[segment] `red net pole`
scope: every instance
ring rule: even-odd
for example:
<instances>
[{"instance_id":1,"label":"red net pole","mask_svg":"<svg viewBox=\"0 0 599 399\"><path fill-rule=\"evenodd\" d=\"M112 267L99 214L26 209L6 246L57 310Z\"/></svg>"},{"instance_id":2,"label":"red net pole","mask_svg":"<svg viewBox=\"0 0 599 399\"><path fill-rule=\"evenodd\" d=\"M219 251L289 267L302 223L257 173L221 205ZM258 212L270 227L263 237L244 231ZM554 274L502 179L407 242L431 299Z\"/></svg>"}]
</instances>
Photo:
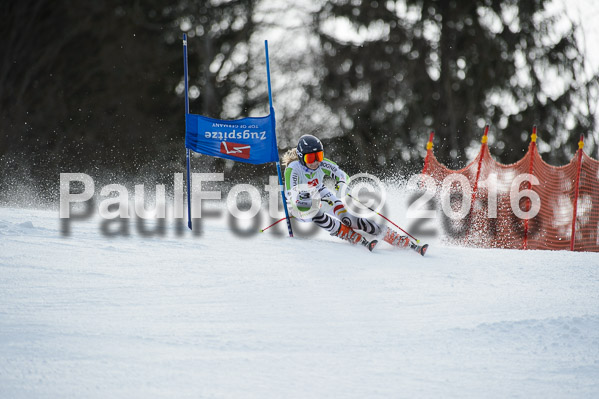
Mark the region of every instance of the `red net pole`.
<instances>
[{"instance_id":1,"label":"red net pole","mask_svg":"<svg viewBox=\"0 0 599 399\"><path fill-rule=\"evenodd\" d=\"M472 192L470 207L470 216L472 216L474 211L474 203L476 198L481 170L482 161L486 152L484 147L487 145L488 137L489 126L487 123L484 130L483 136L481 139L481 143L482 143L480 151L480 156L477 163L477 168L476 175ZM471 228L472 228L472 224L471 224L469 229L466 234L466 240L468 240ZM472 223L472 219L470 219L471 223Z\"/></svg>"},{"instance_id":2,"label":"red net pole","mask_svg":"<svg viewBox=\"0 0 599 399\"><path fill-rule=\"evenodd\" d=\"M533 167L534 155L536 146L537 132L537 127L533 125L533 130L531 136L531 141L529 150L530 158L528 172L531 175L533 175ZM524 232L523 249L527 250L528 246L528 240L529 220L527 217L524 221ZM527 198L527 211L530 210L531 203L530 198ZM529 180L528 186L529 191L532 187L532 184Z\"/></svg>"},{"instance_id":3,"label":"red net pole","mask_svg":"<svg viewBox=\"0 0 599 399\"><path fill-rule=\"evenodd\" d=\"M424 163L422 174L425 174L428 168L430 155L432 151L433 147L433 143L434 131L430 131L429 139L426 146L427 152Z\"/></svg>"},{"instance_id":4,"label":"red net pole","mask_svg":"<svg viewBox=\"0 0 599 399\"><path fill-rule=\"evenodd\" d=\"M482 145L481 148L481 155L478 161L477 170L476 176L473 189L471 201L471 210L474 203L477 192L479 179L481 170L481 166L483 158L485 153L484 148L487 144L488 138L489 125L487 124L485 127L483 136L481 140Z\"/></svg>"},{"instance_id":5,"label":"red net pole","mask_svg":"<svg viewBox=\"0 0 599 399\"><path fill-rule=\"evenodd\" d=\"M582 164L582 155L584 143L583 139L583 135L581 135L580 140L578 144L578 153L577 151L578 165L576 179L573 211L572 226L571 235L570 250L573 251L574 247L576 228L577 206L578 202L579 188L580 177Z\"/></svg>"}]
</instances>

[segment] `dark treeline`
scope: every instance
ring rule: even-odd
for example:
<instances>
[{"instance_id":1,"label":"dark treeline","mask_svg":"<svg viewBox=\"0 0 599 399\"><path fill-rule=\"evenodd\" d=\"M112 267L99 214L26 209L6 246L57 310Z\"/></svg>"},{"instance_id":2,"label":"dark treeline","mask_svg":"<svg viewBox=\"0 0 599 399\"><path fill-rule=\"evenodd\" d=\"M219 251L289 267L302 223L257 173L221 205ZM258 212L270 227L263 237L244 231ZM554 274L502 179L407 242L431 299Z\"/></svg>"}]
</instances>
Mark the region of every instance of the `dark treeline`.
<instances>
[{"instance_id":1,"label":"dark treeline","mask_svg":"<svg viewBox=\"0 0 599 399\"><path fill-rule=\"evenodd\" d=\"M492 124L491 152L504 163L517 161L526 149L531 128L537 124L547 160L558 165L570 160L580 133L592 138L595 126L597 76L585 76L583 51L575 38L575 26L558 34L557 21L544 15L548 1L520 2L513 0L420 0L359 2L348 0L329 0L308 11L310 24L300 31L314 42L291 60L277 59L276 78L298 83L301 95L274 92L275 108L279 97L302 105L304 113L277 112L280 144L293 142L303 131L326 137L327 154L360 169L372 171L420 168L429 130L437 130L436 155L451 166L463 166L467 160L465 150L478 142L485 122ZM184 170L184 145L182 32L189 33L191 112L228 120L267 112L267 94L264 85L263 39L270 28L286 28L285 19L261 24L269 16L269 2L246 0L219 1L157 0L126 2L112 0L77 2L63 0L10 0L0 3L2 22L0 26L0 168L4 181L9 176L56 184L59 172L111 171L129 176L147 172L172 174ZM226 164L221 160L198 157L197 167L206 170L234 169L238 176L273 173L273 169ZM312 73L313 81L302 86L294 77L300 71ZM322 122L310 130L306 115Z\"/></svg>"}]
</instances>

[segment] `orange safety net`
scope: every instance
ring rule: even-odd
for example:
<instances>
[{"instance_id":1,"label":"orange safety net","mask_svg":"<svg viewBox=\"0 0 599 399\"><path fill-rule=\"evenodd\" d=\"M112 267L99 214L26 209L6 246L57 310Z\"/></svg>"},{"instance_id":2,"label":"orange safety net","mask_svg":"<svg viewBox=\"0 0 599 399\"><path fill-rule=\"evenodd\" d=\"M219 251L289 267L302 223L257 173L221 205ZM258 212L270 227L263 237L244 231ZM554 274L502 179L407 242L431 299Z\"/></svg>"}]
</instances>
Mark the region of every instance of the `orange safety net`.
<instances>
[{"instance_id":1,"label":"orange safety net","mask_svg":"<svg viewBox=\"0 0 599 399\"><path fill-rule=\"evenodd\" d=\"M584 153L582 137L576 155L567 165L556 167L543 161L536 148L536 127L533 131L528 151L520 161L510 165L499 164L492 158L487 145L487 125L482 141L481 149L475 159L463 169L451 170L442 165L433 154L432 135L429 140L423 173L432 177L439 187L445 186L446 190L436 190L436 198L441 205L443 195L450 200L440 214L446 237L453 244L478 247L497 248L599 251L599 162ZM465 204L471 206L465 217L459 219L454 216ZM466 178L470 187L461 187L454 174L460 174ZM447 210L455 212L452 219ZM535 194L522 190L532 190Z\"/></svg>"}]
</instances>

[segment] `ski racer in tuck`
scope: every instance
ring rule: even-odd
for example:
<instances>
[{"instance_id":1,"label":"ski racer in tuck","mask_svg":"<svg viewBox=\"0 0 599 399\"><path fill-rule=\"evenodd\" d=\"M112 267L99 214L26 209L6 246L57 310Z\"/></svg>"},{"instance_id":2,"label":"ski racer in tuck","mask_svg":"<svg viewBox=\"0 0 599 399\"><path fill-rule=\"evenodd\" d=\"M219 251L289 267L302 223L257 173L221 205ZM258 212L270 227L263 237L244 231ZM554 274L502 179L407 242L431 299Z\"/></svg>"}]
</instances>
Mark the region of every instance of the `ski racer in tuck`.
<instances>
[{"instance_id":1,"label":"ski racer in tuck","mask_svg":"<svg viewBox=\"0 0 599 399\"><path fill-rule=\"evenodd\" d=\"M328 176L336 181L335 187L338 193L343 193L349 180L347 174L338 167L336 163L324 157L324 149L320 140L313 135L305 135L300 138L296 148L290 149L283 157L283 163L286 167L285 172L285 188L292 215L297 219L304 222L313 222L333 236L346 240L354 244L360 243L372 250L380 238L394 246L402 248L410 248L424 255L426 247L421 247L410 241L407 236L401 235L388 227L384 227L369 219L353 215L346 208L341 200L328 188L324 184L324 177ZM353 229L359 230L377 238L369 241ZM314 204L318 199L320 199L320 204Z\"/></svg>"}]
</instances>

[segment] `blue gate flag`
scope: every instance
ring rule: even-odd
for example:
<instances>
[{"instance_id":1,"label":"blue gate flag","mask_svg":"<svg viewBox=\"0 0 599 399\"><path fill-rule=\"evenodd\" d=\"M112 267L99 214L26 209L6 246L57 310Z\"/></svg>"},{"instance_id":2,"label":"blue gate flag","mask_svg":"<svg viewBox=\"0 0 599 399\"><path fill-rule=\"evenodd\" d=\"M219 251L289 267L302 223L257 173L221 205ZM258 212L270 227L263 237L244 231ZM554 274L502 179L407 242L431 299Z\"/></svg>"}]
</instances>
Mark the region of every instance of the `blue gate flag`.
<instances>
[{"instance_id":1,"label":"blue gate flag","mask_svg":"<svg viewBox=\"0 0 599 399\"><path fill-rule=\"evenodd\" d=\"M201 154L254 164L260 164L279 161L276 139L274 112L267 116L261 117L246 118L235 120L222 120L214 119L195 114L186 113L186 135L185 144L187 148Z\"/></svg>"}]
</instances>

